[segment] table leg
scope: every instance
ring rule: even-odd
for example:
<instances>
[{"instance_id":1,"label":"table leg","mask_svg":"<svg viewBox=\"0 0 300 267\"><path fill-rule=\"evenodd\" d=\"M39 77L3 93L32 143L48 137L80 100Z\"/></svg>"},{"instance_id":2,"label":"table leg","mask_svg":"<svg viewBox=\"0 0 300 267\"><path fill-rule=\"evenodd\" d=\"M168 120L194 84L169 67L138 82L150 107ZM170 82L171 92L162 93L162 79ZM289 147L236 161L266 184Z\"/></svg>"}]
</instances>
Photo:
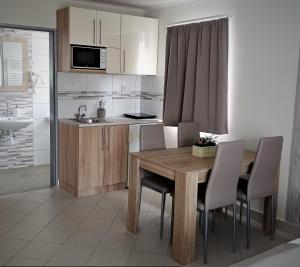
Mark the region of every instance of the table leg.
<instances>
[{"instance_id":1,"label":"table leg","mask_svg":"<svg viewBox=\"0 0 300 267\"><path fill-rule=\"evenodd\" d=\"M274 229L273 233L275 233L276 225L277 205L278 195L279 177L279 173L280 171L278 170L275 180L274 192L273 197L273 213L271 211L271 197L266 197L264 200L264 207L263 224L263 228L266 233L266 234L270 235L271 233L271 220L273 220ZM272 214L273 214L273 218L272 219Z\"/></svg>"},{"instance_id":2,"label":"table leg","mask_svg":"<svg viewBox=\"0 0 300 267\"><path fill-rule=\"evenodd\" d=\"M128 193L128 208L127 223L127 227L129 231L133 233L137 233L138 231L140 207L140 176L139 159L136 157L131 155L130 174L129 186Z\"/></svg>"},{"instance_id":3,"label":"table leg","mask_svg":"<svg viewBox=\"0 0 300 267\"><path fill-rule=\"evenodd\" d=\"M191 262L194 260L195 250L196 226L197 206L198 176L193 174L185 175L186 174L177 173L175 179L175 190L174 225L172 247L172 256L175 260L181 264L186 264Z\"/></svg>"}]
</instances>

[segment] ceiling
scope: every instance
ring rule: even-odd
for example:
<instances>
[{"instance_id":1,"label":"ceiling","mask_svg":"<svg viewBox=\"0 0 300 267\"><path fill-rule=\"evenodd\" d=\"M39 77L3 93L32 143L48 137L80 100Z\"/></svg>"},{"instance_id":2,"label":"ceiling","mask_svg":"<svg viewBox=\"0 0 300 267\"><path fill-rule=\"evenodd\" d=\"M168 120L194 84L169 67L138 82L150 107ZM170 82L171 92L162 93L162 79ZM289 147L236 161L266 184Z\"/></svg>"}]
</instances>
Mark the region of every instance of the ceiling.
<instances>
[{"instance_id":1,"label":"ceiling","mask_svg":"<svg viewBox=\"0 0 300 267\"><path fill-rule=\"evenodd\" d=\"M110 4L114 5L118 5L122 6L139 8L146 9L152 9L164 7L172 5L184 1L182 0L88 0L90 1L100 3Z\"/></svg>"}]
</instances>

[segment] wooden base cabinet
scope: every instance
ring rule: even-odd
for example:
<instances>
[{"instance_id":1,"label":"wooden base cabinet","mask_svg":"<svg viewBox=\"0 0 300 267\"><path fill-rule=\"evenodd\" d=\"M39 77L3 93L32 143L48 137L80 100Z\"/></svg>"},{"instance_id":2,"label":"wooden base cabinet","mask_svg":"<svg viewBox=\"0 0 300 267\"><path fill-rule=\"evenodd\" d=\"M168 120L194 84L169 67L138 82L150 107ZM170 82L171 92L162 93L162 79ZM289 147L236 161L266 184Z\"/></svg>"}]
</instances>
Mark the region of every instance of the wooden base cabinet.
<instances>
[{"instance_id":1,"label":"wooden base cabinet","mask_svg":"<svg viewBox=\"0 0 300 267\"><path fill-rule=\"evenodd\" d=\"M97 127L78 127L75 125L59 122L59 182L61 187L65 190L79 197L95 194L99 192L104 192L123 189L126 185L128 170L128 125L101 126Z\"/></svg>"}]
</instances>

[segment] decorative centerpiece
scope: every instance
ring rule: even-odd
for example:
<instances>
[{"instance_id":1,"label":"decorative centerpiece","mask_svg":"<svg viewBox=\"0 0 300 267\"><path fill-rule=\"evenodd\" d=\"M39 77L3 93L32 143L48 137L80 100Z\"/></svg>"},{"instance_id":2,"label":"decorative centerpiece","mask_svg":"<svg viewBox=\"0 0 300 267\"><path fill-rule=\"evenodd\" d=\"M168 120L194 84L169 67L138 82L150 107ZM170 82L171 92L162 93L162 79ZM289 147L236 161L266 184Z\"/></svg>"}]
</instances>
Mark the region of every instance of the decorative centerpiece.
<instances>
[{"instance_id":1,"label":"decorative centerpiece","mask_svg":"<svg viewBox=\"0 0 300 267\"><path fill-rule=\"evenodd\" d=\"M106 101L105 103L104 99L101 99L99 102L99 106L97 110L97 117L100 118L105 118L106 114L105 105Z\"/></svg>"},{"instance_id":2,"label":"decorative centerpiece","mask_svg":"<svg viewBox=\"0 0 300 267\"><path fill-rule=\"evenodd\" d=\"M208 136L200 137L195 145L193 145L192 151L192 155L200 158L213 157L216 155L217 145L216 137L212 135L210 136Z\"/></svg>"}]
</instances>

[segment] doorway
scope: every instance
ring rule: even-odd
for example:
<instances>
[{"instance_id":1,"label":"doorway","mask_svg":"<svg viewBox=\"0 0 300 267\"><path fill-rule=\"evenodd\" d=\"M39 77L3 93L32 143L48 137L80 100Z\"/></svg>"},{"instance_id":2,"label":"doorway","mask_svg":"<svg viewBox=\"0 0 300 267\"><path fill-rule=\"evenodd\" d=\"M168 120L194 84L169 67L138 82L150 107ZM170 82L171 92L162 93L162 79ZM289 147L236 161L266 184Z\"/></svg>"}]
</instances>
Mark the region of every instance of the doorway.
<instances>
[{"instance_id":1,"label":"doorway","mask_svg":"<svg viewBox=\"0 0 300 267\"><path fill-rule=\"evenodd\" d=\"M56 139L57 133L55 75L55 43L56 38L54 30L50 29L31 28L7 25L0 25L0 119L4 122L8 121L9 124L0 122L0 195L4 195L29 191L57 185L56 161L57 155L57 146Z\"/></svg>"}]
</instances>

